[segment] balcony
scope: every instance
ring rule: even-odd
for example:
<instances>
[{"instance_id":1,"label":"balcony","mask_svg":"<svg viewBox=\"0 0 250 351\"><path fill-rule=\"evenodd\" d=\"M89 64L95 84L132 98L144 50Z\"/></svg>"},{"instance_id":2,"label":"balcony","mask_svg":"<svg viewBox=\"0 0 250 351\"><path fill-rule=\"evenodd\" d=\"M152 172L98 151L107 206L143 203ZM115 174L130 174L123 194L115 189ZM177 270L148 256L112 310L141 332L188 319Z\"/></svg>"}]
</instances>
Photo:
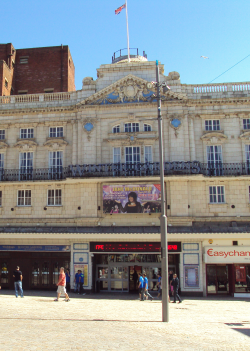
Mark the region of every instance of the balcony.
<instances>
[{"instance_id":1,"label":"balcony","mask_svg":"<svg viewBox=\"0 0 250 351\"><path fill-rule=\"evenodd\" d=\"M0 181L30 181L59 180L64 180L67 178L90 178L113 177L133 177L160 176L160 167L159 162L149 162L147 163L121 163L99 164L70 165L67 167L42 168L38 169L28 168L27 170L19 169L0 169ZM201 163L197 161L191 162L164 162L164 172L165 176L180 175L198 175L198 174L210 177L227 176L237 176L250 175L250 163L221 163L217 164Z\"/></svg>"}]
</instances>

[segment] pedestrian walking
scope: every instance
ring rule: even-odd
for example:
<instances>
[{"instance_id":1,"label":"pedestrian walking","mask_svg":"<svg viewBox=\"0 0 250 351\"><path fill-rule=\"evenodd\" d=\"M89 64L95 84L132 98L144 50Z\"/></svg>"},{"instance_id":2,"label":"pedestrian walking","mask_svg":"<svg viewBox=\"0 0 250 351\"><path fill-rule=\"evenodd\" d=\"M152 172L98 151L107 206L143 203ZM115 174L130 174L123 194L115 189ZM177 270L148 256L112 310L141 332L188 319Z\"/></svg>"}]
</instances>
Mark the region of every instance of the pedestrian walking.
<instances>
[{"instance_id":1,"label":"pedestrian walking","mask_svg":"<svg viewBox=\"0 0 250 351\"><path fill-rule=\"evenodd\" d=\"M147 301L148 297L151 299L152 302L153 298L149 293L148 290L148 279L146 275L146 273L143 274L144 282L144 286L145 284L144 291L145 298Z\"/></svg>"},{"instance_id":2,"label":"pedestrian walking","mask_svg":"<svg viewBox=\"0 0 250 351\"><path fill-rule=\"evenodd\" d=\"M79 281L80 271L79 269L75 275L74 284L75 282L74 292L77 293L77 291L79 295L80 291L80 285Z\"/></svg>"},{"instance_id":3,"label":"pedestrian walking","mask_svg":"<svg viewBox=\"0 0 250 351\"><path fill-rule=\"evenodd\" d=\"M58 281L57 286L58 286L57 293L57 298L53 301L59 301L60 295L63 294L64 294L66 298L65 299L66 302L70 301L68 294L67 294L65 286L66 286L66 277L64 271L64 267L61 267Z\"/></svg>"},{"instance_id":4,"label":"pedestrian walking","mask_svg":"<svg viewBox=\"0 0 250 351\"><path fill-rule=\"evenodd\" d=\"M176 273L175 275L174 273L172 283L174 296L174 300L173 303L176 303L176 297L179 301L180 304L183 301L180 298L179 293L178 295L179 285L179 280Z\"/></svg>"},{"instance_id":5,"label":"pedestrian walking","mask_svg":"<svg viewBox=\"0 0 250 351\"><path fill-rule=\"evenodd\" d=\"M80 286L80 293L81 295L85 295L84 290L84 273L80 270L79 280Z\"/></svg>"},{"instance_id":6,"label":"pedestrian walking","mask_svg":"<svg viewBox=\"0 0 250 351\"><path fill-rule=\"evenodd\" d=\"M161 298L160 297L162 293L161 277L161 274L159 273L157 274L158 278L158 281L156 285L158 288L158 293L157 298Z\"/></svg>"},{"instance_id":7,"label":"pedestrian walking","mask_svg":"<svg viewBox=\"0 0 250 351\"><path fill-rule=\"evenodd\" d=\"M66 274L65 272L66 280L66 291L69 292L70 292L70 273L69 269L66 269Z\"/></svg>"},{"instance_id":8,"label":"pedestrian walking","mask_svg":"<svg viewBox=\"0 0 250 351\"><path fill-rule=\"evenodd\" d=\"M13 273L14 281L14 285L16 298L18 298L19 292L20 291L21 298L25 297L23 295L22 282L23 278L22 273L19 266L17 266L15 271Z\"/></svg>"},{"instance_id":9,"label":"pedestrian walking","mask_svg":"<svg viewBox=\"0 0 250 351\"><path fill-rule=\"evenodd\" d=\"M144 281L143 277L141 273L139 273L139 283L138 287L139 293L139 299L142 301L144 301Z\"/></svg>"}]
</instances>

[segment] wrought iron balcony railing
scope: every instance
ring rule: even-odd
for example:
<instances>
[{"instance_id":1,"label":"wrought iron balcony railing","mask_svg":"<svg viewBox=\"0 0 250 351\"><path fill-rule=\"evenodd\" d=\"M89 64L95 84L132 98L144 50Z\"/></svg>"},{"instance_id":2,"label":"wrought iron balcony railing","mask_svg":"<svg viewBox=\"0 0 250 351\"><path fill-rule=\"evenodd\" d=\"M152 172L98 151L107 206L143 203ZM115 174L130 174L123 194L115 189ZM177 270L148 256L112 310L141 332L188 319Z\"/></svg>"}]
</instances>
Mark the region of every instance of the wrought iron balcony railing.
<instances>
[{"instance_id":1,"label":"wrought iron balcony railing","mask_svg":"<svg viewBox=\"0 0 250 351\"><path fill-rule=\"evenodd\" d=\"M0 181L31 181L54 180L62 180L68 178L87 178L110 177L127 177L160 176L160 167L159 162L149 162L147 163L121 163L99 164L70 165L66 167L59 167L34 169L30 167L26 169L0 169ZM174 175L191 175L200 174L211 177L220 176L235 176L250 175L250 163L201 163L197 161L190 162L186 162L164 162L164 172L165 176Z\"/></svg>"}]
</instances>

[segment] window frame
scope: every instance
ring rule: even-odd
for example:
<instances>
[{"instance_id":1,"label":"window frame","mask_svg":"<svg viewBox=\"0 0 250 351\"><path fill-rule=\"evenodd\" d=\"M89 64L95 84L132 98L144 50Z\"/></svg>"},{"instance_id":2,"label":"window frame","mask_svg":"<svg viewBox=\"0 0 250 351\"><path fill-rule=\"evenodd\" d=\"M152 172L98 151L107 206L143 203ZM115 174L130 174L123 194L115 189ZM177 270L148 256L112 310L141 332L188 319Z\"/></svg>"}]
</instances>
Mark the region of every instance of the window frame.
<instances>
[{"instance_id":1,"label":"window frame","mask_svg":"<svg viewBox=\"0 0 250 351\"><path fill-rule=\"evenodd\" d=\"M121 147L113 147L113 163L121 163ZM115 160L115 149L117 149L118 150L119 148L119 157L120 161L116 162ZM117 156L118 156L118 152L116 155Z\"/></svg>"},{"instance_id":2,"label":"window frame","mask_svg":"<svg viewBox=\"0 0 250 351\"><path fill-rule=\"evenodd\" d=\"M243 122L243 130L250 130L250 118L244 118L242 124ZM244 127L247 126L247 128Z\"/></svg>"},{"instance_id":3,"label":"window frame","mask_svg":"<svg viewBox=\"0 0 250 351\"><path fill-rule=\"evenodd\" d=\"M206 131L219 131L221 130L220 119L209 119L205 120L205 130ZM206 125L206 123L208 123L211 122L212 126L211 124L211 130L210 127L209 125ZM216 122L218 122L218 126L216 126ZM218 127L220 128L217 128Z\"/></svg>"},{"instance_id":4,"label":"window frame","mask_svg":"<svg viewBox=\"0 0 250 351\"><path fill-rule=\"evenodd\" d=\"M2 190L0 190L0 207L2 207Z\"/></svg>"},{"instance_id":5,"label":"window frame","mask_svg":"<svg viewBox=\"0 0 250 351\"><path fill-rule=\"evenodd\" d=\"M54 127L49 127L49 137L52 138L60 138L64 137L64 127L62 126L58 126ZM58 131L59 128L63 128L62 129L62 135L57 135L59 134L61 133L61 131ZM55 129L57 131L53 132L51 131L51 129ZM50 135L53 134L55 134L53 133L57 134L54 136Z\"/></svg>"},{"instance_id":6,"label":"window frame","mask_svg":"<svg viewBox=\"0 0 250 351\"><path fill-rule=\"evenodd\" d=\"M17 206L20 207L28 207L32 206L32 196L31 189L18 189L17 192ZM19 204L19 199L24 199L24 204ZM23 192L22 191L24 192L24 196L19 196L19 192ZM30 194L30 196L27 196L27 192L31 193ZM28 202L30 203L25 203Z\"/></svg>"},{"instance_id":7,"label":"window frame","mask_svg":"<svg viewBox=\"0 0 250 351\"><path fill-rule=\"evenodd\" d=\"M144 162L147 163L152 163L153 161L152 146L150 145L145 145L144 148ZM146 153L146 148L150 148L151 150L150 154L151 152L151 160L148 160L147 162L146 157L147 151Z\"/></svg>"},{"instance_id":8,"label":"window frame","mask_svg":"<svg viewBox=\"0 0 250 351\"><path fill-rule=\"evenodd\" d=\"M5 133L5 129L0 129L0 140L5 140ZM2 138L2 134L4 137L4 138ZM4 133L1 133L2 132Z\"/></svg>"},{"instance_id":9,"label":"window frame","mask_svg":"<svg viewBox=\"0 0 250 351\"><path fill-rule=\"evenodd\" d=\"M20 139L33 139L34 137L34 128L20 128ZM22 135L26 135L24 134L28 135L26 137L22 137Z\"/></svg>"},{"instance_id":10,"label":"window frame","mask_svg":"<svg viewBox=\"0 0 250 351\"><path fill-rule=\"evenodd\" d=\"M143 127L143 131L145 132L149 132L152 131L152 125L144 123ZM150 128L150 130L146 130L149 126Z\"/></svg>"},{"instance_id":11,"label":"window frame","mask_svg":"<svg viewBox=\"0 0 250 351\"><path fill-rule=\"evenodd\" d=\"M57 189L53 188L54 189L47 189L47 206L51 207L56 206L62 206L62 190L61 188ZM49 204L49 198L52 199L53 199L53 204ZM57 203L56 205L56 200L57 198L60 199L60 203ZM49 196L49 192L53 192L53 196ZM56 195L56 192L60 192L60 194L58 195Z\"/></svg>"},{"instance_id":12,"label":"window frame","mask_svg":"<svg viewBox=\"0 0 250 351\"><path fill-rule=\"evenodd\" d=\"M129 123L124 123L124 132L129 133L139 132L140 130L140 124L137 122L127 122ZM133 130L134 128L137 129L138 126L138 130ZM130 129L131 130L126 130L126 128ZM130 125L130 128L128 128L128 125Z\"/></svg>"},{"instance_id":13,"label":"window frame","mask_svg":"<svg viewBox=\"0 0 250 351\"><path fill-rule=\"evenodd\" d=\"M113 134L120 133L121 130L120 125L121 124L117 125L116 125L112 127L112 132ZM117 129L118 129L120 130L118 131L113 131Z\"/></svg>"},{"instance_id":14,"label":"window frame","mask_svg":"<svg viewBox=\"0 0 250 351\"><path fill-rule=\"evenodd\" d=\"M209 188L209 203L212 204L224 204L226 203L225 198L225 186L223 185L210 185ZM219 201L219 199L221 196L221 200L223 200L223 201ZM215 201L211 201L211 199L215 199ZM216 190L215 192L213 191L214 189ZM224 190L221 192L222 188ZM217 190L221 189L220 190L220 191ZM211 191L212 189L212 193Z\"/></svg>"}]
</instances>

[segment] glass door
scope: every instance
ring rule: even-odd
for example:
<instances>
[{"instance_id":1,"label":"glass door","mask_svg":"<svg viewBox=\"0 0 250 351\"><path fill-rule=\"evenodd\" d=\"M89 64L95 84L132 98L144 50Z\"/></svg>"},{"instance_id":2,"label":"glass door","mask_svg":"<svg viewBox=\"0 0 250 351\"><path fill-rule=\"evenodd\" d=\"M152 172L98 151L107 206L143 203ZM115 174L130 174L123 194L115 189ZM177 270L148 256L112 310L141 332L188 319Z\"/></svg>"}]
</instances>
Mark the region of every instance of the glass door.
<instances>
[{"instance_id":1,"label":"glass door","mask_svg":"<svg viewBox=\"0 0 250 351\"><path fill-rule=\"evenodd\" d=\"M228 268L225 264L225 266L221 265L207 265L207 294L227 294L229 293L228 274Z\"/></svg>"}]
</instances>

